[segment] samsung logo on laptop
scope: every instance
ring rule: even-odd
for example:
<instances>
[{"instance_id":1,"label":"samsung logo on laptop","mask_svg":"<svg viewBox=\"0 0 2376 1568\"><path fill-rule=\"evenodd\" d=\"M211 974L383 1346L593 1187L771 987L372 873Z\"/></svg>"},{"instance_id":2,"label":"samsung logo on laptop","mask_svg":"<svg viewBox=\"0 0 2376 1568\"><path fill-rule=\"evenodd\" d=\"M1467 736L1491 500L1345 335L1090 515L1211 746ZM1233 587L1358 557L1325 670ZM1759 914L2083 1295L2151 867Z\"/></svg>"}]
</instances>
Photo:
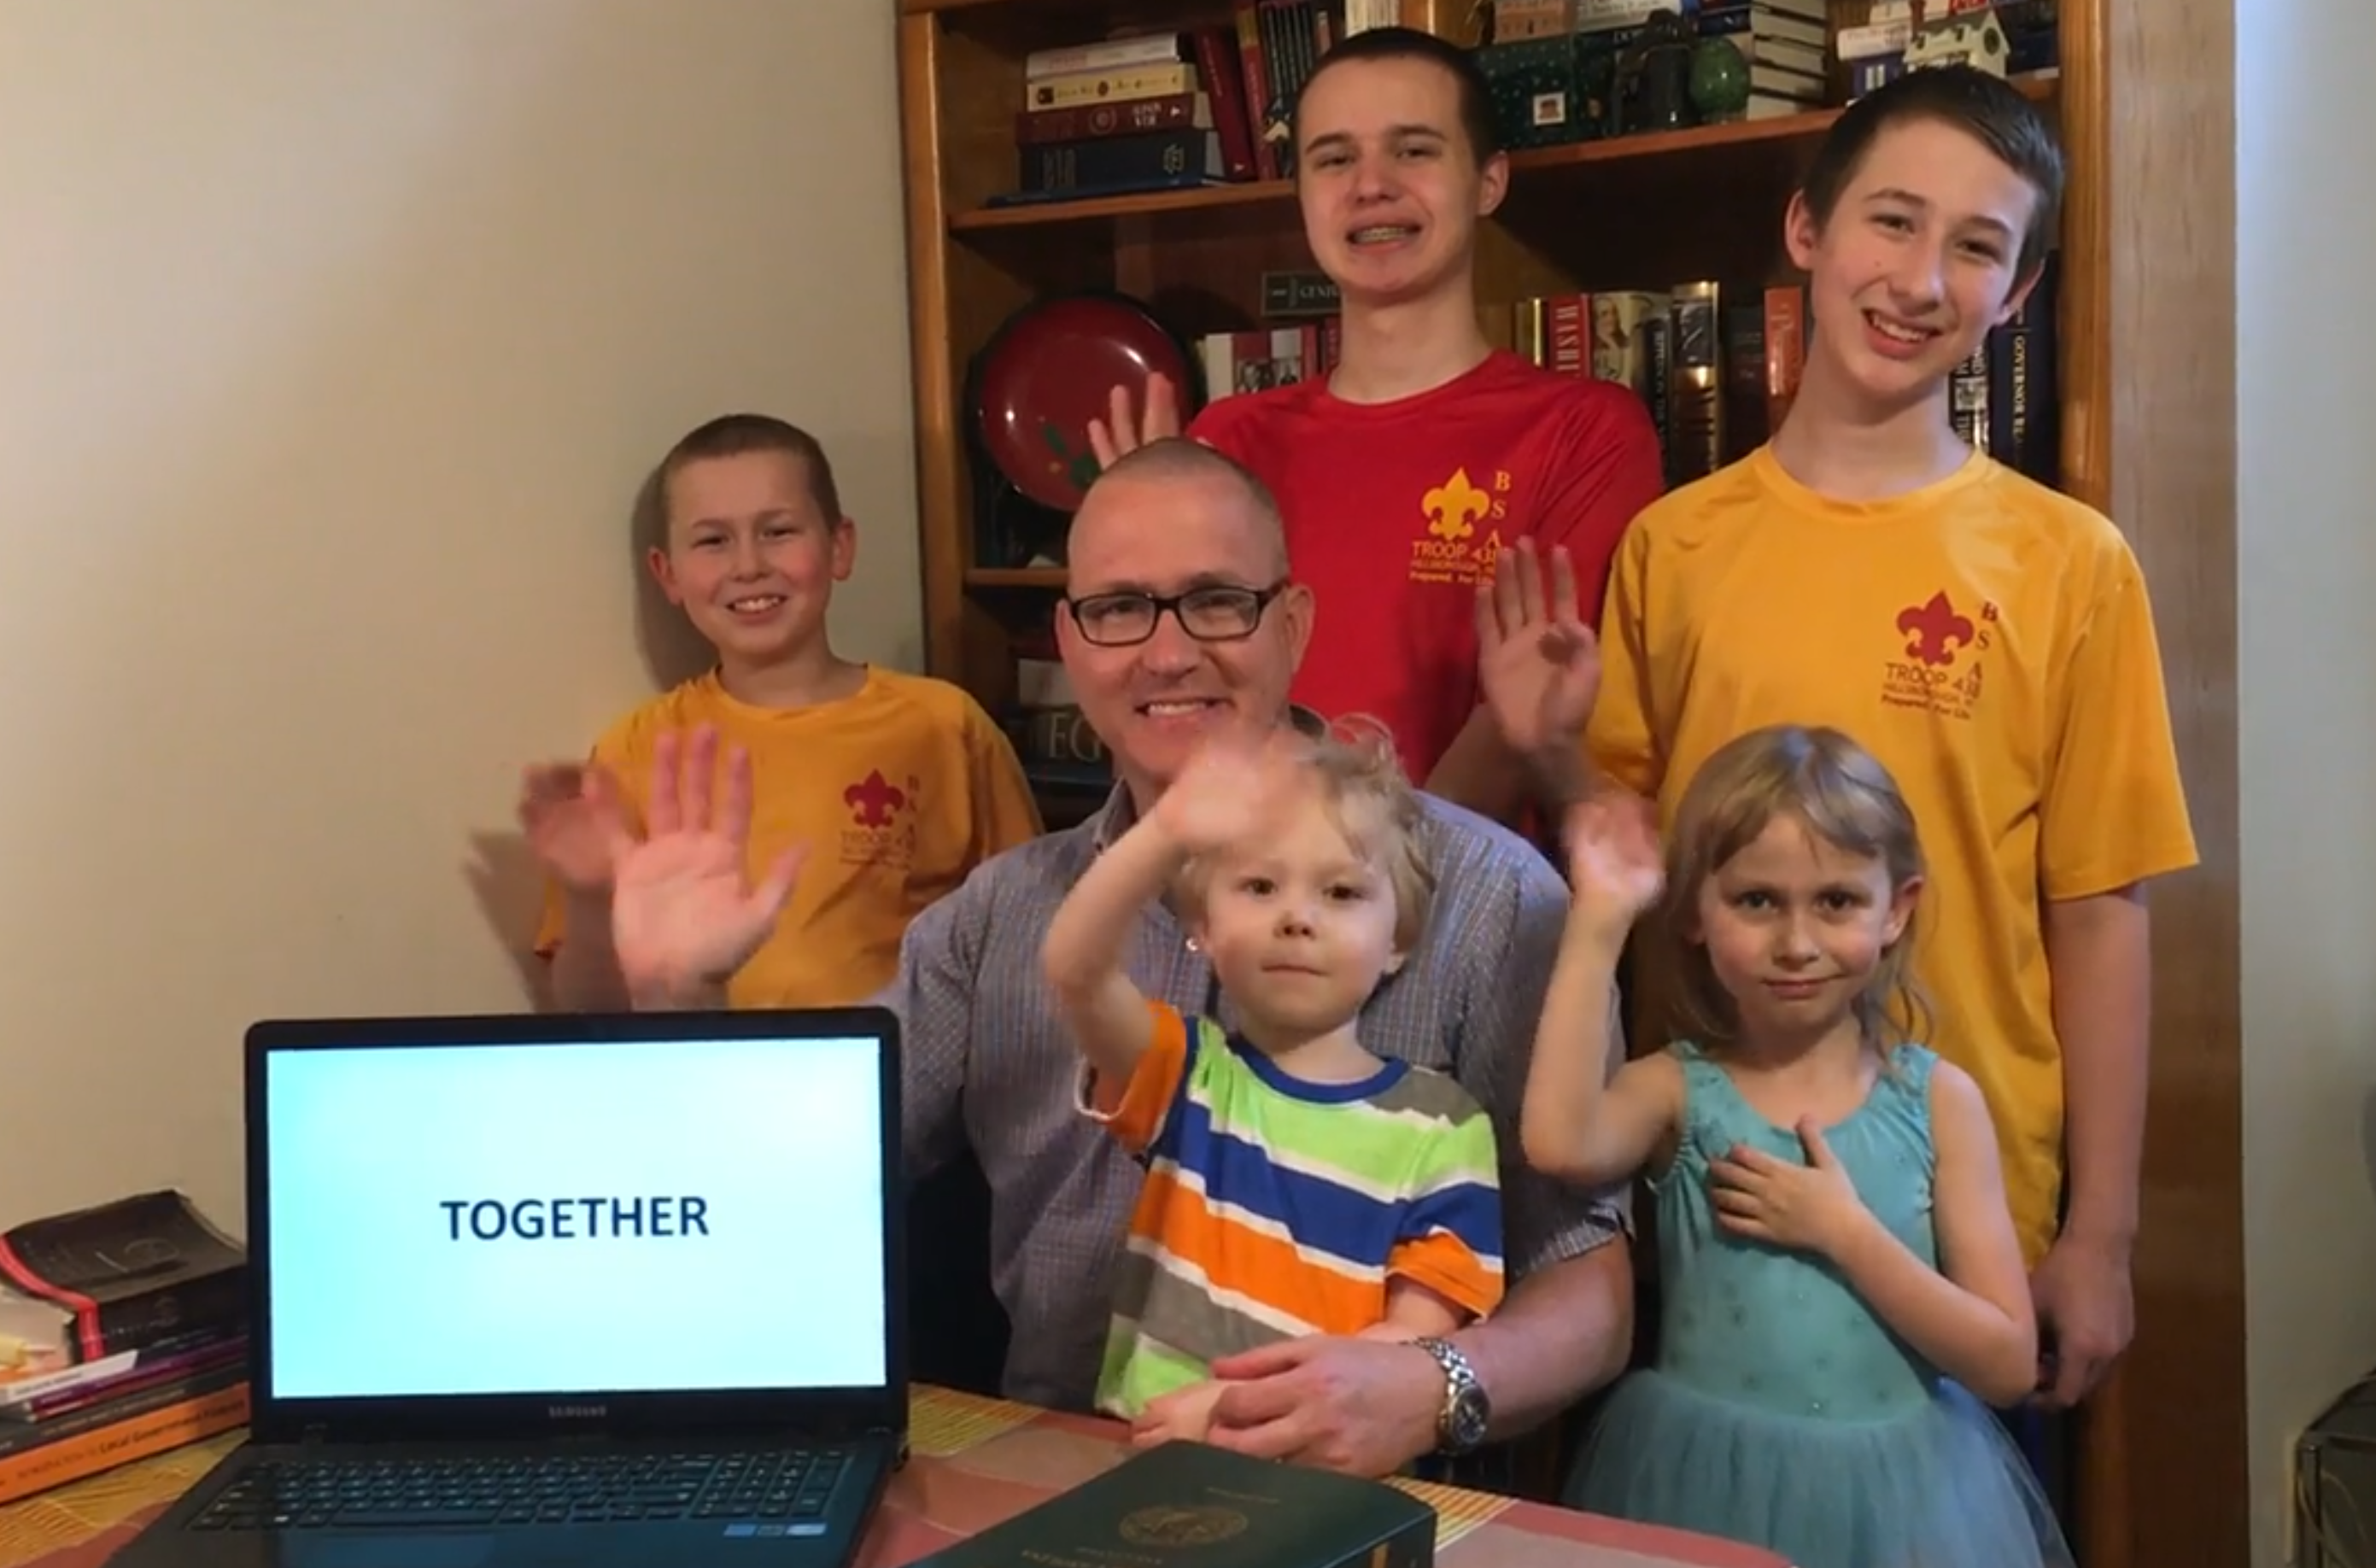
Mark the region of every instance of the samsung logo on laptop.
<instances>
[{"instance_id":1,"label":"samsung logo on laptop","mask_svg":"<svg viewBox=\"0 0 2376 1568\"><path fill-rule=\"evenodd\" d=\"M548 1406L548 1418L555 1420L598 1419L607 1416L608 1408L607 1404L565 1404Z\"/></svg>"}]
</instances>

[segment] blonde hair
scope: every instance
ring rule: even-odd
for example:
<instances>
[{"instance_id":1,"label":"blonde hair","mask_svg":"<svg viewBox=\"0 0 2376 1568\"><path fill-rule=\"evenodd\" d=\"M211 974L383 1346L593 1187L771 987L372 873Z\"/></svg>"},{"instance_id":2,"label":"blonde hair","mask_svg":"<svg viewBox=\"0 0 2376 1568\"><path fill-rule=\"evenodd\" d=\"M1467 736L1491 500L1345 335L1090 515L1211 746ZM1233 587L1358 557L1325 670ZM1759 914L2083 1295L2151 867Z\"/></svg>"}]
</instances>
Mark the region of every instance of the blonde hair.
<instances>
[{"instance_id":1,"label":"blonde hair","mask_svg":"<svg viewBox=\"0 0 2376 1568\"><path fill-rule=\"evenodd\" d=\"M1425 808L1403 771L1389 731L1375 720L1357 718L1338 721L1323 733L1299 736L1295 742L1300 767L1320 791L1323 805L1331 822L1360 858L1384 871L1396 900L1395 942L1398 952L1412 952L1425 928L1436 882L1421 844ZM1182 917L1193 923L1203 919L1206 886L1211 869L1200 857L1183 868L1175 888L1175 904Z\"/></svg>"},{"instance_id":2,"label":"blonde hair","mask_svg":"<svg viewBox=\"0 0 2376 1568\"><path fill-rule=\"evenodd\" d=\"M1704 944L1694 939L1704 884L1780 817L1795 821L1842 853L1879 860L1894 891L1926 873L1913 813L1885 766L1854 741L1835 729L1785 725L1748 731L1714 753L1693 777L1680 803L1669 841L1667 890L1656 918L1667 948L1679 963L1670 1023L1674 1034L1707 1044L1729 1043L1738 1035L1737 1007L1716 976ZM1910 969L1919 912L1909 912L1906 926L1889 945L1852 1008L1868 1040L1885 1054L1896 1042L1926 1037L1932 1014Z\"/></svg>"}]
</instances>

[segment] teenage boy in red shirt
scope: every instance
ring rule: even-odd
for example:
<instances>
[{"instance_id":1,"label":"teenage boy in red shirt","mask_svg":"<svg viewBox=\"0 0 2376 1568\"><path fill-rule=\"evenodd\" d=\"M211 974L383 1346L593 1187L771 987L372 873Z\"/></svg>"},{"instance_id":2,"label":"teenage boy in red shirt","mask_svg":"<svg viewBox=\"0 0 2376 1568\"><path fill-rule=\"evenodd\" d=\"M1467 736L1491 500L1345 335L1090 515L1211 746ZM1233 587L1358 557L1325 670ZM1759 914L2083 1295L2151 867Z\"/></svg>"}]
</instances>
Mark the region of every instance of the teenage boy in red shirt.
<instances>
[{"instance_id":1,"label":"teenage boy in red shirt","mask_svg":"<svg viewBox=\"0 0 2376 1568\"><path fill-rule=\"evenodd\" d=\"M1389 726L1408 775L1434 793L1505 821L1518 822L1529 802L1528 776L1480 702L1479 618L1491 619L1495 560L1520 539L1565 549L1588 620L1595 617L1615 546L1633 516L1663 492L1661 454L1648 412L1632 391L1611 383L1558 375L1490 345L1479 327L1473 277L1478 227L1504 199L1510 166L1495 139L1487 89L1467 52L1421 30L1388 27L1353 34L1330 52L1295 104L1294 174L1308 246L1342 299L1342 353L1331 375L1210 403L1186 431L1253 469L1280 502L1294 576L1315 592L1317 631L1293 687L1293 699L1329 718L1365 714ZM1111 425L1090 431L1103 458L1179 428L1176 391L1158 376L1148 384L1143 418L1133 420L1134 388L1115 388Z\"/></svg>"}]
</instances>

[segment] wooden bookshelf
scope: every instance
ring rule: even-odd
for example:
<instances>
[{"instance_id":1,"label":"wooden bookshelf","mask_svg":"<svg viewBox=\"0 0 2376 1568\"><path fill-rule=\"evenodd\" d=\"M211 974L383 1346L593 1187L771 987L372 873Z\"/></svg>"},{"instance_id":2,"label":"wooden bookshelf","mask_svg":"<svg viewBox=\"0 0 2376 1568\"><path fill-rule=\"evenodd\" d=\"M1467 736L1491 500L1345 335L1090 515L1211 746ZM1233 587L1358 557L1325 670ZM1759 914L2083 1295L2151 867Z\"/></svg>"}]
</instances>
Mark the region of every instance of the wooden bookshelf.
<instances>
[{"instance_id":1,"label":"wooden bookshelf","mask_svg":"<svg viewBox=\"0 0 2376 1568\"><path fill-rule=\"evenodd\" d=\"M2140 1333L2128 1359L2085 1423L2079 1551L2090 1568L2139 1568L2164 1562L2242 1568L2246 1556L2235 777L2233 285L2232 12L2220 0L2060 0L2060 66L2022 85L2057 113L2073 168L2061 229L2060 356L2064 488L2118 518L2137 546L2152 587L2204 869L2155 892L2156 1038L2144 1221L2135 1264ZM1012 637L1047 624L1061 573L981 564L974 552L973 481L960 405L969 360L1011 313L1039 296L1086 288L1118 289L1148 303L1182 338L1255 324L1262 269L1309 267L1291 185L1284 181L1006 208L986 205L1015 175L1014 124L1028 52L1135 28L1163 29L1226 20L1227 0L899 0L897 22L910 271L911 346L928 664L996 709L1013 695ZM1528 295L1715 278L1786 277L1779 220L1792 183L1834 110L1797 116L1516 152L1509 198L1480 237L1477 292L1486 320ZM1467 41L1472 0L1402 0L1404 23ZM1862 0L1833 0L1835 22L1862 20Z\"/></svg>"}]
</instances>

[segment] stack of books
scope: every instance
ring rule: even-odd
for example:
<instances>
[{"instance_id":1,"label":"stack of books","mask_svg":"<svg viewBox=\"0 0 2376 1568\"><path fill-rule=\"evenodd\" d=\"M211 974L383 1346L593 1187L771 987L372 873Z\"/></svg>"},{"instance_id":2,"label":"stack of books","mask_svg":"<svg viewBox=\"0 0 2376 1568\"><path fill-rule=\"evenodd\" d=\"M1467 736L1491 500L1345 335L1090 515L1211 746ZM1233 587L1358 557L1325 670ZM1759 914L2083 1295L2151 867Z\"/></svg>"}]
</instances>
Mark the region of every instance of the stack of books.
<instances>
[{"instance_id":1,"label":"stack of books","mask_svg":"<svg viewBox=\"0 0 2376 1568\"><path fill-rule=\"evenodd\" d=\"M0 1237L0 1503L6 1503L241 1426L246 1421L247 1259L243 1247L221 1233L181 1193L161 1190L19 1225Z\"/></svg>"},{"instance_id":2,"label":"stack of books","mask_svg":"<svg viewBox=\"0 0 2376 1568\"><path fill-rule=\"evenodd\" d=\"M1024 59L1024 98L1015 119L1018 162L1016 188L991 196L991 206L1127 195L1283 177L1292 173L1289 135L1295 97L1338 39L1399 19L1396 0L1228 0L1227 16L1182 31L1125 30L1119 36L1035 50Z\"/></svg>"}]
</instances>

